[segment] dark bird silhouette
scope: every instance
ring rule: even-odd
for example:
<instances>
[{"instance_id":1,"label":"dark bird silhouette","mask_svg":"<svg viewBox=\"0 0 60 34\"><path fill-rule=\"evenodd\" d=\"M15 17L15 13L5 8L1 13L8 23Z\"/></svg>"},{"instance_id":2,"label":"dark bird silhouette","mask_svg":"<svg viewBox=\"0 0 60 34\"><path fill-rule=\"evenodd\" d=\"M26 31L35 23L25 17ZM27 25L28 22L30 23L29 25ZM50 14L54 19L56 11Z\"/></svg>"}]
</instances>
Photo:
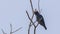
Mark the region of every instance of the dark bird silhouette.
<instances>
[{"instance_id":1,"label":"dark bird silhouette","mask_svg":"<svg viewBox=\"0 0 60 34\"><path fill-rule=\"evenodd\" d=\"M47 28L45 24L43 16L40 14L39 13L36 9L34 13L35 14L37 22L45 28L46 31L47 29Z\"/></svg>"}]
</instances>

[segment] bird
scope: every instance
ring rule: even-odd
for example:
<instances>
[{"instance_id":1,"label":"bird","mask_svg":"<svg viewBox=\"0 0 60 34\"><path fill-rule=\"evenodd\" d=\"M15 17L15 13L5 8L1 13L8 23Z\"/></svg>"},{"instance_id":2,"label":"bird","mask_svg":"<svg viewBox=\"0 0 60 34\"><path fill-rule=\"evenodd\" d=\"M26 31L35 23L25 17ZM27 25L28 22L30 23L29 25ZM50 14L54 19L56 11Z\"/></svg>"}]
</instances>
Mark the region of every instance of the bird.
<instances>
[{"instance_id":1,"label":"bird","mask_svg":"<svg viewBox=\"0 0 60 34\"><path fill-rule=\"evenodd\" d=\"M47 29L47 27L46 27L44 19L42 15L40 14L39 13L36 9L35 9L34 13L36 17L36 19L38 23L39 24L45 28L46 31Z\"/></svg>"}]
</instances>

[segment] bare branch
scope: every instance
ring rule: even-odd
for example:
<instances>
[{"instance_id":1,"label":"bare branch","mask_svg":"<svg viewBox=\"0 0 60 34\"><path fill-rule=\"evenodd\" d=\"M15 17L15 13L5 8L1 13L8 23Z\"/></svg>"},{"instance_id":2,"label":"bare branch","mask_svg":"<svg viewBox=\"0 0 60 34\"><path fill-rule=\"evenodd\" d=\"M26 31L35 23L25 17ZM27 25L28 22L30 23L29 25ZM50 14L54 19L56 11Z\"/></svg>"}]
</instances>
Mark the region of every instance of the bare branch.
<instances>
[{"instance_id":1,"label":"bare branch","mask_svg":"<svg viewBox=\"0 0 60 34\"><path fill-rule=\"evenodd\" d=\"M14 31L12 31L12 24L10 24L10 28L11 28L10 34L12 34L20 30L22 27L21 27Z\"/></svg>"},{"instance_id":2,"label":"bare branch","mask_svg":"<svg viewBox=\"0 0 60 34\"><path fill-rule=\"evenodd\" d=\"M30 22L28 30L28 34L30 34L30 27L32 26L31 22ZM31 21L33 19L34 15L34 13L31 18Z\"/></svg>"},{"instance_id":3,"label":"bare branch","mask_svg":"<svg viewBox=\"0 0 60 34\"><path fill-rule=\"evenodd\" d=\"M20 30L22 27L21 27L16 30L11 33L14 33Z\"/></svg>"},{"instance_id":4,"label":"bare branch","mask_svg":"<svg viewBox=\"0 0 60 34\"><path fill-rule=\"evenodd\" d=\"M32 3L32 0L30 0L30 2L32 10L33 15L32 16L32 20L34 16L34 11Z\"/></svg>"},{"instance_id":5,"label":"bare branch","mask_svg":"<svg viewBox=\"0 0 60 34\"><path fill-rule=\"evenodd\" d=\"M36 34L36 29L39 24L37 24L34 28L34 34Z\"/></svg>"},{"instance_id":6,"label":"bare branch","mask_svg":"<svg viewBox=\"0 0 60 34\"><path fill-rule=\"evenodd\" d=\"M11 34L12 34L12 24L10 24L10 30L11 28L10 33Z\"/></svg>"},{"instance_id":7,"label":"bare branch","mask_svg":"<svg viewBox=\"0 0 60 34\"><path fill-rule=\"evenodd\" d=\"M30 22L28 30L28 34L30 34L30 27L32 26Z\"/></svg>"},{"instance_id":8,"label":"bare branch","mask_svg":"<svg viewBox=\"0 0 60 34\"><path fill-rule=\"evenodd\" d=\"M10 24L10 34L12 34L20 30L22 27L21 27L14 31L12 31L12 24ZM8 34L6 33L5 33L3 29L1 29L3 33L4 34Z\"/></svg>"},{"instance_id":9,"label":"bare branch","mask_svg":"<svg viewBox=\"0 0 60 34\"><path fill-rule=\"evenodd\" d=\"M32 1L30 0L31 7L32 9L32 13L34 11L33 8Z\"/></svg>"},{"instance_id":10,"label":"bare branch","mask_svg":"<svg viewBox=\"0 0 60 34\"><path fill-rule=\"evenodd\" d=\"M3 33L4 34L8 34L6 33L5 33L3 29L1 29Z\"/></svg>"},{"instance_id":11,"label":"bare branch","mask_svg":"<svg viewBox=\"0 0 60 34\"><path fill-rule=\"evenodd\" d=\"M30 22L28 30L28 34L30 34L30 27L32 26L31 22ZM31 18L31 20L32 20L34 16L34 12Z\"/></svg>"},{"instance_id":12,"label":"bare branch","mask_svg":"<svg viewBox=\"0 0 60 34\"><path fill-rule=\"evenodd\" d=\"M28 12L26 11L28 17L31 22L30 22L28 30L28 34L30 34L30 28L33 24L34 26L34 34L36 34L36 29L38 25L37 23L36 27L34 23L37 21L33 22L32 20L34 16L34 12L33 8L32 1L30 0L30 2L33 14L31 18L29 16ZM32 23L32 24L31 25L31 23Z\"/></svg>"},{"instance_id":13,"label":"bare branch","mask_svg":"<svg viewBox=\"0 0 60 34\"><path fill-rule=\"evenodd\" d=\"M35 26L33 21L32 20L29 16L28 12L26 11L28 17L32 24Z\"/></svg>"},{"instance_id":14,"label":"bare branch","mask_svg":"<svg viewBox=\"0 0 60 34\"><path fill-rule=\"evenodd\" d=\"M34 27L34 34L36 34L36 27Z\"/></svg>"},{"instance_id":15,"label":"bare branch","mask_svg":"<svg viewBox=\"0 0 60 34\"><path fill-rule=\"evenodd\" d=\"M10 24L11 31L12 33L12 24Z\"/></svg>"},{"instance_id":16,"label":"bare branch","mask_svg":"<svg viewBox=\"0 0 60 34\"><path fill-rule=\"evenodd\" d=\"M40 8L40 5L39 4L40 0L38 0L38 10L41 14Z\"/></svg>"}]
</instances>

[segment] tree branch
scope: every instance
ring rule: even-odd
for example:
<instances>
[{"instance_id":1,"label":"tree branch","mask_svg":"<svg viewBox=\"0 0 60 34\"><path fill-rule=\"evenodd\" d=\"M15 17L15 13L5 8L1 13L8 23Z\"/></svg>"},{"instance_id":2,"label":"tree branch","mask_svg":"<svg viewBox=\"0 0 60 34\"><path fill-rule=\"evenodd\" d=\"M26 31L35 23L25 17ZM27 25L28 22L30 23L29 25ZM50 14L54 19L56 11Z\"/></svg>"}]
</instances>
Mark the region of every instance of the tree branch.
<instances>
[{"instance_id":1,"label":"tree branch","mask_svg":"<svg viewBox=\"0 0 60 34\"><path fill-rule=\"evenodd\" d=\"M11 34L12 34L12 24L10 24L10 30L11 28L10 33Z\"/></svg>"},{"instance_id":2,"label":"tree branch","mask_svg":"<svg viewBox=\"0 0 60 34\"><path fill-rule=\"evenodd\" d=\"M26 11L28 17L32 24L35 26L33 21L32 20L29 16L28 12Z\"/></svg>"},{"instance_id":3,"label":"tree branch","mask_svg":"<svg viewBox=\"0 0 60 34\"><path fill-rule=\"evenodd\" d=\"M32 1L30 0L31 7L32 9L32 13L34 11L33 8Z\"/></svg>"},{"instance_id":4,"label":"tree branch","mask_svg":"<svg viewBox=\"0 0 60 34\"><path fill-rule=\"evenodd\" d=\"M34 34L36 34L36 27L34 27Z\"/></svg>"},{"instance_id":5,"label":"tree branch","mask_svg":"<svg viewBox=\"0 0 60 34\"><path fill-rule=\"evenodd\" d=\"M3 33L4 34L8 34L6 33L5 33L3 29L1 29Z\"/></svg>"},{"instance_id":6,"label":"tree branch","mask_svg":"<svg viewBox=\"0 0 60 34\"><path fill-rule=\"evenodd\" d=\"M14 33L20 30L22 27L21 27L16 30L11 33Z\"/></svg>"},{"instance_id":7,"label":"tree branch","mask_svg":"<svg viewBox=\"0 0 60 34\"><path fill-rule=\"evenodd\" d=\"M12 24L10 24L10 28L11 28L10 34L12 34L20 30L22 27L21 27L14 31L12 31Z\"/></svg>"},{"instance_id":8,"label":"tree branch","mask_svg":"<svg viewBox=\"0 0 60 34\"><path fill-rule=\"evenodd\" d=\"M38 0L38 10L40 14L42 10L41 8L40 10L40 4L39 6L40 0Z\"/></svg>"},{"instance_id":9,"label":"tree branch","mask_svg":"<svg viewBox=\"0 0 60 34\"><path fill-rule=\"evenodd\" d=\"M28 30L28 34L30 34L30 27L32 26L30 22Z\"/></svg>"}]
</instances>

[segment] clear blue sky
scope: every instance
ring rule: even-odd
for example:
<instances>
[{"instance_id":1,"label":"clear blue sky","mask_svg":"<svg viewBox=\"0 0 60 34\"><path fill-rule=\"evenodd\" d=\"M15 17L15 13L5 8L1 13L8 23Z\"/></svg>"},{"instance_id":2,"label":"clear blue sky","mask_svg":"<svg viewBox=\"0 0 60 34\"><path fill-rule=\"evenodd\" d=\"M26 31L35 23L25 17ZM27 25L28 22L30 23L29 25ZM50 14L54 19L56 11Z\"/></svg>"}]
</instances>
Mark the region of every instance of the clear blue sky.
<instances>
[{"instance_id":1,"label":"clear blue sky","mask_svg":"<svg viewBox=\"0 0 60 34\"><path fill-rule=\"evenodd\" d=\"M0 34L2 34L1 28L2 29L7 33L9 34L10 28L10 24L14 25L13 26L13 31L20 27L24 27L22 29L15 33L13 34L27 34L28 25L30 21L29 22L28 18L26 14L26 10L29 12L30 16L32 15L31 10L30 4L29 0L0 0ZM37 29L36 33L39 34L60 34L60 0L41 0L40 2L40 6L42 9L42 11L41 12L45 20L46 25L48 29L49 30L43 30L45 29L41 26L38 26ZM34 9L35 8L37 8L37 1L39 0L33 0ZM32 29L31 34L33 34L33 26L32 28L31 31Z\"/></svg>"}]
</instances>

